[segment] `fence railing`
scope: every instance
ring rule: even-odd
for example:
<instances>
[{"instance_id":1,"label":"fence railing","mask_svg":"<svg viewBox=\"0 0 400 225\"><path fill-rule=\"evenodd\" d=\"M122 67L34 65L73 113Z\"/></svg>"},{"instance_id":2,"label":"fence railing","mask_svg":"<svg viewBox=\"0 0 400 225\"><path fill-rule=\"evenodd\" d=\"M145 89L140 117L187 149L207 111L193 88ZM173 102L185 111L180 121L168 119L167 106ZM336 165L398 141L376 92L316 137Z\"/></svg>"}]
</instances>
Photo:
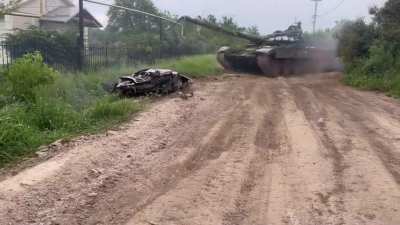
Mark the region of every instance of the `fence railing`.
<instances>
[{"instance_id":1,"label":"fence railing","mask_svg":"<svg viewBox=\"0 0 400 225\"><path fill-rule=\"evenodd\" d=\"M168 53L167 52L161 55L159 51L154 51L146 52L135 49L114 47L104 47L92 46L84 48L84 64L83 68L86 70L93 70L106 67L125 64L130 65L134 65L142 63L152 63L161 57L177 57L182 55L176 52ZM32 46L28 48L24 48L17 46L12 46L4 44L0 44L0 66L7 69L17 58L21 57L25 54L39 51L43 57L45 62L55 68L61 70L76 70L78 67L78 49L67 49L57 50L42 48L36 48Z\"/></svg>"},{"instance_id":2,"label":"fence railing","mask_svg":"<svg viewBox=\"0 0 400 225\"><path fill-rule=\"evenodd\" d=\"M159 58L159 52L141 52L136 49L123 48L101 47L89 47L85 48L84 57L84 67L87 69L95 69L99 67L105 67L122 64L133 65L141 63L151 63L155 61L155 60Z\"/></svg>"}]
</instances>

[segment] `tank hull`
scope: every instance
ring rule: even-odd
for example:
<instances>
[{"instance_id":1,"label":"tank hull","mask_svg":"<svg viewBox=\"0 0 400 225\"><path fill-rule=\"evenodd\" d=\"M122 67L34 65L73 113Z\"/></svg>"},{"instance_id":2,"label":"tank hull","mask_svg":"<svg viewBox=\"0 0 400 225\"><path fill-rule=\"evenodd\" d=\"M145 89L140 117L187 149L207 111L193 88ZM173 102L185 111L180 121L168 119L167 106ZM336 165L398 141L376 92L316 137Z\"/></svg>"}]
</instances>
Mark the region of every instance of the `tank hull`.
<instances>
[{"instance_id":1,"label":"tank hull","mask_svg":"<svg viewBox=\"0 0 400 225\"><path fill-rule=\"evenodd\" d=\"M221 52L217 54L217 59L218 61L226 70L231 71L242 72L247 73L258 74L262 73L262 72L257 63L257 56L255 55L243 55L229 54Z\"/></svg>"},{"instance_id":2,"label":"tank hull","mask_svg":"<svg viewBox=\"0 0 400 225\"><path fill-rule=\"evenodd\" d=\"M295 55L295 57L288 56L287 54L278 54L274 53L266 54L232 54L224 52L219 52L217 55L218 62L227 70L232 71L259 74L272 77L281 76L287 76L301 74L324 72L340 71L342 68L341 64L333 51L317 49L300 49L303 55Z\"/></svg>"}]
</instances>

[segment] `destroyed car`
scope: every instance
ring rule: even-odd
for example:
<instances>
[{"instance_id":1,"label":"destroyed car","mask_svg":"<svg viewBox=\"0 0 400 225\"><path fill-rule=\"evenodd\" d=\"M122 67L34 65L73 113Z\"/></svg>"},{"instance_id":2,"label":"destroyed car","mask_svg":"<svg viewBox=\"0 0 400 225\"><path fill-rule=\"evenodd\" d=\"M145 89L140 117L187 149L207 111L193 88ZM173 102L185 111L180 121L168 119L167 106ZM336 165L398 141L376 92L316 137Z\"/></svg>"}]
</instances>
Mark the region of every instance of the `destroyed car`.
<instances>
[{"instance_id":1,"label":"destroyed car","mask_svg":"<svg viewBox=\"0 0 400 225\"><path fill-rule=\"evenodd\" d=\"M177 91L181 90L187 87L192 83L191 79L175 71L166 69L145 69L137 72L133 74L128 76L124 76L120 77L119 81L114 85L114 92L118 93L122 96L129 97L152 94L168 94Z\"/></svg>"}]
</instances>

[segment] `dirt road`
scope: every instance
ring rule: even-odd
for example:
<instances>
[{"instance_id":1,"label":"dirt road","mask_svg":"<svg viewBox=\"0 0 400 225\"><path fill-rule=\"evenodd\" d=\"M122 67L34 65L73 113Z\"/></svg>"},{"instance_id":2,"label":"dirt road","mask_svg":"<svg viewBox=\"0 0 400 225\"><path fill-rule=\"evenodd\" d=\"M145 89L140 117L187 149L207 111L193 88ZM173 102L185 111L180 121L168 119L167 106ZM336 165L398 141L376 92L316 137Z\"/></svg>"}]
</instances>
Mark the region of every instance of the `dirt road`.
<instances>
[{"instance_id":1,"label":"dirt road","mask_svg":"<svg viewBox=\"0 0 400 225\"><path fill-rule=\"evenodd\" d=\"M278 225L282 224L299 225L400 225L400 102L375 93L355 91L338 83L339 74L320 74L306 77L272 79L253 76L226 76L216 81L195 84L195 96L187 100L176 98L167 98L156 103L134 120L119 130L72 144L54 158L0 181L0 224L115 225Z\"/></svg>"}]
</instances>

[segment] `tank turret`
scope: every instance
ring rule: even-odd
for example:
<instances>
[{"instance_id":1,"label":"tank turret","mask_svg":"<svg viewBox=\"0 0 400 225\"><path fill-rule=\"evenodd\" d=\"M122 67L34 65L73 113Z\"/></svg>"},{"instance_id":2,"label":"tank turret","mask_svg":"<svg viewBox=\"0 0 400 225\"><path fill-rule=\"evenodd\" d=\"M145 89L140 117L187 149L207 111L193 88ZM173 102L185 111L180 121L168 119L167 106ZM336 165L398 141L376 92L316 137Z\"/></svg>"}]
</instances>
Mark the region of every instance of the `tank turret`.
<instances>
[{"instance_id":1,"label":"tank turret","mask_svg":"<svg viewBox=\"0 0 400 225\"><path fill-rule=\"evenodd\" d=\"M235 49L228 46L224 46L219 49L217 53L217 58L219 62L225 69L242 72L259 73L269 76L296 74L315 72L332 71L340 67L336 56L336 51L316 48L305 43L303 37L303 30L300 22L293 24L283 31L276 31L271 34L263 36L256 36L235 31L228 30L200 19L196 19L186 16L179 18L179 22L188 22L200 26L228 35L244 39L250 42L247 48Z\"/></svg>"}]
</instances>

